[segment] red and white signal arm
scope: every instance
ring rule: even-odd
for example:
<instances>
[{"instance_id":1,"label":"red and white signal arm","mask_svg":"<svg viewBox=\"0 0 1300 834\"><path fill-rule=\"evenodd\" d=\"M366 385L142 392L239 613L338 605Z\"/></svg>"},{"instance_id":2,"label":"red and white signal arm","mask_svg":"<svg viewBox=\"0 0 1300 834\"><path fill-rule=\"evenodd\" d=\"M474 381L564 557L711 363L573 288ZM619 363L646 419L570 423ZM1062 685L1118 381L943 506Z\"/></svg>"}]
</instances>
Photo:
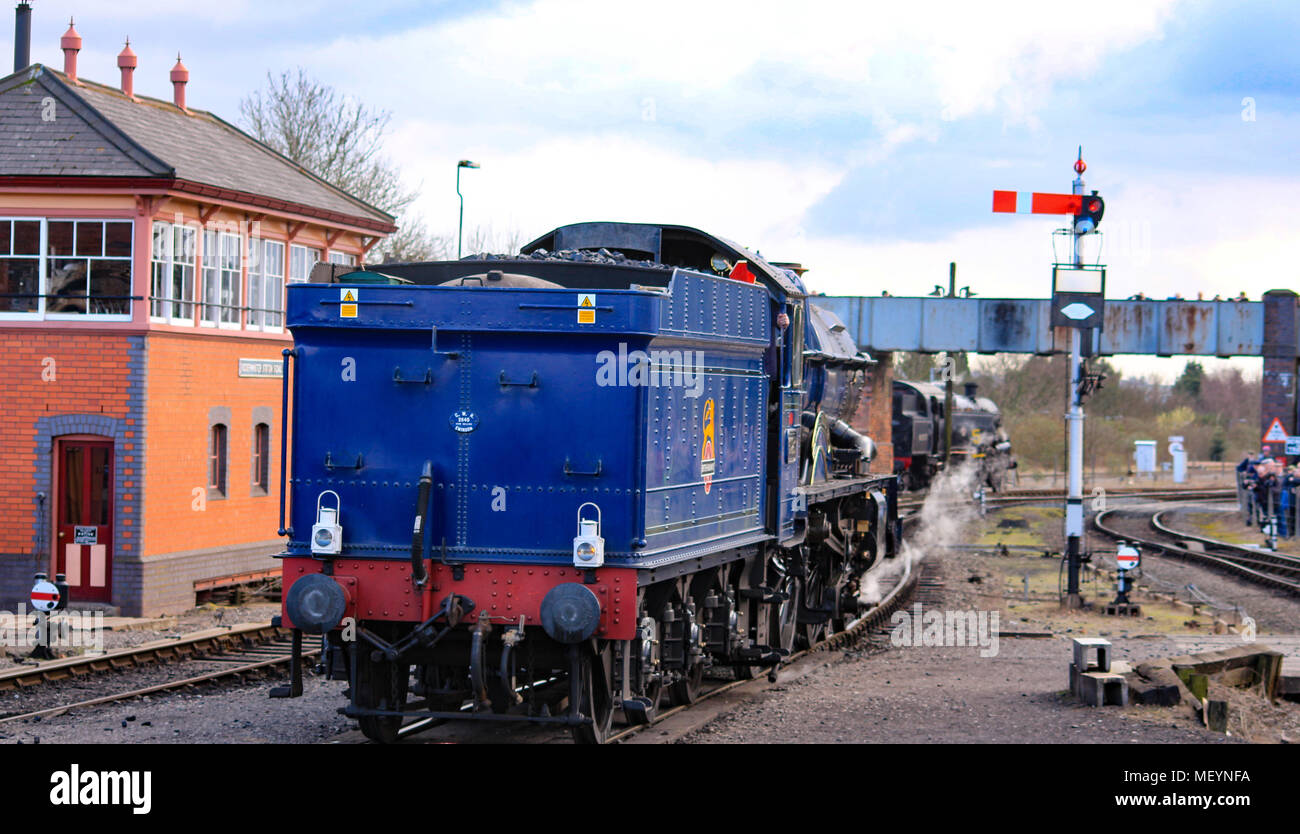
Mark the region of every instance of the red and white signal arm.
<instances>
[{"instance_id":1,"label":"red and white signal arm","mask_svg":"<svg viewBox=\"0 0 1300 834\"><path fill-rule=\"evenodd\" d=\"M54 584L45 580L38 580L30 592L30 600L34 609L44 612L53 611L58 605L60 598L59 590Z\"/></svg>"},{"instance_id":2,"label":"red and white signal arm","mask_svg":"<svg viewBox=\"0 0 1300 834\"><path fill-rule=\"evenodd\" d=\"M1119 568L1123 570L1131 570L1137 568L1140 563L1140 553L1137 547L1127 544L1120 543L1117 547L1116 557Z\"/></svg>"}]
</instances>

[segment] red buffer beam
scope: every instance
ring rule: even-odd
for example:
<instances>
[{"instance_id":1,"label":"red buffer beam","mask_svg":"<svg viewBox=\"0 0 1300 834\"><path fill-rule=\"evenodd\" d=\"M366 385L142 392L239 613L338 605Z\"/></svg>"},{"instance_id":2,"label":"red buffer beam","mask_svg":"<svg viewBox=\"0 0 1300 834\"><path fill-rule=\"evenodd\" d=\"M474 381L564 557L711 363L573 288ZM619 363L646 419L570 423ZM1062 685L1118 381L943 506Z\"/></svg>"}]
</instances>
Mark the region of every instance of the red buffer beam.
<instances>
[{"instance_id":1,"label":"red buffer beam","mask_svg":"<svg viewBox=\"0 0 1300 834\"><path fill-rule=\"evenodd\" d=\"M1077 215L1082 211L1082 195L1024 192L994 190L993 195L993 212L998 213Z\"/></svg>"}]
</instances>

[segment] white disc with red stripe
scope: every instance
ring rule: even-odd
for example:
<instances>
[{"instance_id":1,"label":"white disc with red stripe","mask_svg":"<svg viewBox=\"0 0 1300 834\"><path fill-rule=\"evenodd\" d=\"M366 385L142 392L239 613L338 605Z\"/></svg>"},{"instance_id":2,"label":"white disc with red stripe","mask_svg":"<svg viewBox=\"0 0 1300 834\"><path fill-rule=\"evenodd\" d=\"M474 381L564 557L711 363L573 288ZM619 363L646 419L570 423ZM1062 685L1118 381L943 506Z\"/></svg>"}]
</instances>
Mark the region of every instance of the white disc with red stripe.
<instances>
[{"instance_id":1,"label":"white disc with red stripe","mask_svg":"<svg viewBox=\"0 0 1300 834\"><path fill-rule=\"evenodd\" d=\"M60 593L54 584L44 579L36 582L31 591L30 598L33 608L40 611L47 612L54 610L58 605L60 598Z\"/></svg>"}]
</instances>

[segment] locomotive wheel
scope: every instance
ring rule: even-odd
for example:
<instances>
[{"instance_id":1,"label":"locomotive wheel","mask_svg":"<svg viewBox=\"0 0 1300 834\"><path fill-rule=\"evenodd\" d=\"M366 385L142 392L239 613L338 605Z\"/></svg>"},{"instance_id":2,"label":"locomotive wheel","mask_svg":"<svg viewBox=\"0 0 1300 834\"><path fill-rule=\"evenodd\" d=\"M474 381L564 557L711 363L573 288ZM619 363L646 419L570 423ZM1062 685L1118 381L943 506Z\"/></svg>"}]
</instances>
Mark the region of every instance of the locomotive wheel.
<instances>
[{"instance_id":1,"label":"locomotive wheel","mask_svg":"<svg viewBox=\"0 0 1300 834\"><path fill-rule=\"evenodd\" d=\"M685 669L678 678L667 688L672 705L679 706L694 703L700 694L706 669L702 650L696 657L696 662ZM682 605L681 611L686 620L685 628L686 654L688 661L692 656L692 648L700 648L692 639L693 633L701 631L704 626Z\"/></svg>"},{"instance_id":2,"label":"locomotive wheel","mask_svg":"<svg viewBox=\"0 0 1300 834\"><path fill-rule=\"evenodd\" d=\"M685 705L693 703L697 700L702 687L705 669L704 663L700 662L691 667L685 674L671 685L670 691L672 702L676 705Z\"/></svg>"},{"instance_id":3,"label":"locomotive wheel","mask_svg":"<svg viewBox=\"0 0 1300 834\"><path fill-rule=\"evenodd\" d=\"M580 684L579 688L580 696L579 709L582 714L592 719L590 723L573 727L572 734L575 742L582 744L603 744L610 735L614 710L610 680L610 672L612 660L612 649L607 645L595 653L581 648L579 667Z\"/></svg>"},{"instance_id":4,"label":"locomotive wheel","mask_svg":"<svg viewBox=\"0 0 1300 834\"><path fill-rule=\"evenodd\" d=\"M803 607L818 609L825 605L826 588L825 578L822 574L822 567L815 562L809 565L809 572L803 588ZM799 624L798 634L802 648L809 648L817 643L826 632L827 620L822 620L814 623L806 622Z\"/></svg>"},{"instance_id":5,"label":"locomotive wheel","mask_svg":"<svg viewBox=\"0 0 1300 834\"><path fill-rule=\"evenodd\" d=\"M390 710L402 710L406 702L410 673L410 666L384 661L372 661L365 650L361 648L362 656L357 660L356 703L360 707ZM389 744L396 742L403 720L402 716L361 716L358 720L361 731L369 739L378 743Z\"/></svg>"},{"instance_id":6,"label":"locomotive wheel","mask_svg":"<svg viewBox=\"0 0 1300 834\"><path fill-rule=\"evenodd\" d=\"M649 701L649 713L655 716L664 699L665 689L662 677L658 677L653 683L647 684L641 694Z\"/></svg>"},{"instance_id":7,"label":"locomotive wheel","mask_svg":"<svg viewBox=\"0 0 1300 834\"><path fill-rule=\"evenodd\" d=\"M797 577L787 576L781 584L779 589L787 594L788 598L779 604L770 606L771 622L769 629L770 638L774 641L774 647L788 651L794 651L799 626L797 620L799 601L802 588Z\"/></svg>"}]
</instances>

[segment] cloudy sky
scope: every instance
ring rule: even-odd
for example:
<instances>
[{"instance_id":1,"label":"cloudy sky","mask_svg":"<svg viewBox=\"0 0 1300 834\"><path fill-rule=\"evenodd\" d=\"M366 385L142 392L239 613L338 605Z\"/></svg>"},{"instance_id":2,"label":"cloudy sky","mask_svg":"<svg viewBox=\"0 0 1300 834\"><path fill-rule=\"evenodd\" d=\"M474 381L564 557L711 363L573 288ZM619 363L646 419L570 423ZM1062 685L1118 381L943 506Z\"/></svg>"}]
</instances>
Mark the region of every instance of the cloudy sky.
<instances>
[{"instance_id":1,"label":"cloudy sky","mask_svg":"<svg viewBox=\"0 0 1300 834\"><path fill-rule=\"evenodd\" d=\"M388 151L424 188L418 208L435 229L456 229L455 162L465 157L483 164L465 175L466 222L529 239L561 224L588 219L643 220L693 224L756 248L772 259L804 262L812 288L834 294L924 294L946 279L949 261L957 261L959 282L986 296L1044 296L1049 292L1054 220L991 214L992 189L1069 191L1076 148L1083 145L1088 185L1107 199L1100 260L1108 265L1108 296L1233 295L1296 285L1294 222L1285 209L1300 183L1300 5L1262 0L1106 0L1066 5L1040 2L683 2L625 3L552 0L501 3L316 0L310 3L240 0L218 2L35 0L33 59L61 67L58 39L72 15L85 41L79 72L90 79L116 82L115 55L127 35L140 58L137 91L170 98L167 73L179 49L191 73L189 103L236 120L239 100L273 72L297 67L394 116Z\"/></svg>"}]
</instances>

